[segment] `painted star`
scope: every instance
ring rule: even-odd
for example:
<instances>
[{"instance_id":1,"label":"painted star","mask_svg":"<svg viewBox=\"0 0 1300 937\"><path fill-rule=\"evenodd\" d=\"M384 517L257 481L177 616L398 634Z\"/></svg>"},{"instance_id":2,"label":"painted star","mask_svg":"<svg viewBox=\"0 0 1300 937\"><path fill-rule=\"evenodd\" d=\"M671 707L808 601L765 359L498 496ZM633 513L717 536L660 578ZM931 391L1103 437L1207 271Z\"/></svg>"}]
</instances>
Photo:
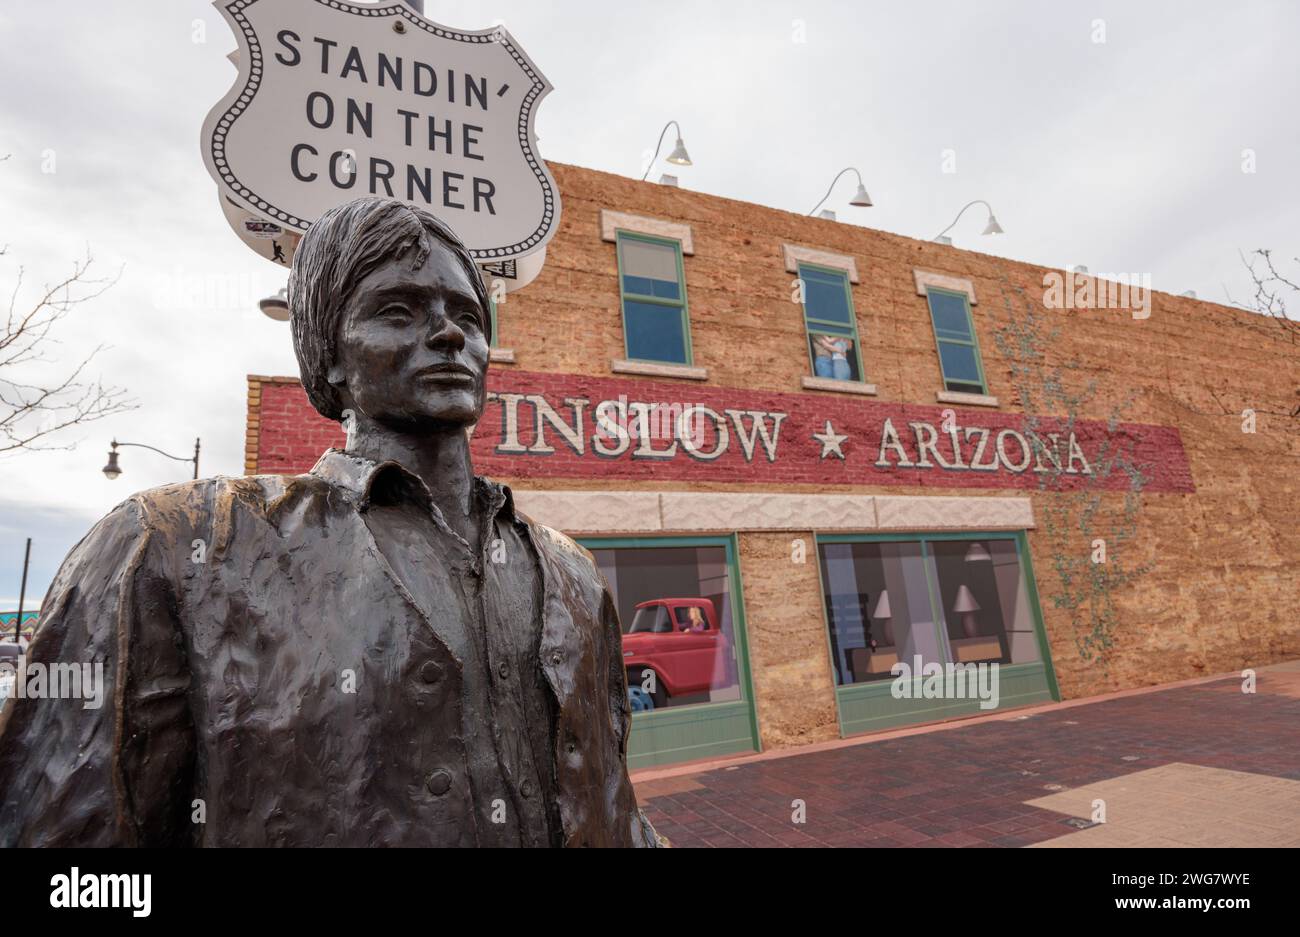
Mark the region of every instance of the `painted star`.
<instances>
[{"instance_id":1,"label":"painted star","mask_svg":"<svg viewBox=\"0 0 1300 937\"><path fill-rule=\"evenodd\" d=\"M823 433L815 433L811 436L822 444L822 449L819 458L824 459L833 454L838 456L842 461L845 457L841 445L849 437L834 432L831 422L828 419L825 423L825 429Z\"/></svg>"}]
</instances>

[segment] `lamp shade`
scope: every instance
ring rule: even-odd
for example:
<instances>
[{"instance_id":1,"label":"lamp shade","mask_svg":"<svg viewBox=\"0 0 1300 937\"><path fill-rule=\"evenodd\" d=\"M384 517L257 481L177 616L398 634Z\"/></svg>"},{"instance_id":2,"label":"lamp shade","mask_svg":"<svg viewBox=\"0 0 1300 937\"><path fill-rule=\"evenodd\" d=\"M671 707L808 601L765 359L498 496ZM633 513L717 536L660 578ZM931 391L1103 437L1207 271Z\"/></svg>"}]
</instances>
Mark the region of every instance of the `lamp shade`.
<instances>
[{"instance_id":1,"label":"lamp shade","mask_svg":"<svg viewBox=\"0 0 1300 937\"><path fill-rule=\"evenodd\" d=\"M103 474L110 480L114 480L121 475L121 471L118 461L118 453L116 449L109 451L107 464L102 469Z\"/></svg>"},{"instance_id":2,"label":"lamp shade","mask_svg":"<svg viewBox=\"0 0 1300 937\"><path fill-rule=\"evenodd\" d=\"M981 609L967 585L963 584L959 587L952 611L956 613L964 614L978 611Z\"/></svg>"},{"instance_id":3,"label":"lamp shade","mask_svg":"<svg viewBox=\"0 0 1300 937\"><path fill-rule=\"evenodd\" d=\"M872 614L872 618L877 619L890 619L892 616L889 597L887 590L882 590L879 596L874 610Z\"/></svg>"},{"instance_id":4,"label":"lamp shade","mask_svg":"<svg viewBox=\"0 0 1300 937\"><path fill-rule=\"evenodd\" d=\"M849 204L858 207L872 207L873 205L869 195L865 189L865 185L860 182L857 188L857 191Z\"/></svg>"},{"instance_id":5,"label":"lamp shade","mask_svg":"<svg viewBox=\"0 0 1300 937\"><path fill-rule=\"evenodd\" d=\"M688 166L693 165L681 137L678 137L674 149L666 159L669 163Z\"/></svg>"},{"instance_id":6,"label":"lamp shade","mask_svg":"<svg viewBox=\"0 0 1300 937\"><path fill-rule=\"evenodd\" d=\"M1005 233L997 221L994 215L990 213L988 221L982 234L987 235Z\"/></svg>"},{"instance_id":7,"label":"lamp shade","mask_svg":"<svg viewBox=\"0 0 1300 937\"><path fill-rule=\"evenodd\" d=\"M287 295L287 289L282 289L276 294L259 301L259 309L269 318L275 321L290 321L290 313Z\"/></svg>"},{"instance_id":8,"label":"lamp shade","mask_svg":"<svg viewBox=\"0 0 1300 937\"><path fill-rule=\"evenodd\" d=\"M992 558L986 548L980 542L973 542L967 551L964 558L966 562L991 562Z\"/></svg>"}]
</instances>

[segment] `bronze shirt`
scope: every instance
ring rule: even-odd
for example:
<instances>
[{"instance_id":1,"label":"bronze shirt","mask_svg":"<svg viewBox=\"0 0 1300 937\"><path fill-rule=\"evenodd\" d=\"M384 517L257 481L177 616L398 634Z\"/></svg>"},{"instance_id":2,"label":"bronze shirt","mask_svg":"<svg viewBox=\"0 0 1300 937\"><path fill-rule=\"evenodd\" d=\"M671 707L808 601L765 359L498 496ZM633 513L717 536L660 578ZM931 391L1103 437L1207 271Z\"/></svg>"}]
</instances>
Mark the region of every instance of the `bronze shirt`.
<instances>
[{"instance_id":1,"label":"bronze shirt","mask_svg":"<svg viewBox=\"0 0 1300 937\"><path fill-rule=\"evenodd\" d=\"M396 463L379 465L330 449L309 475L206 479L137 494L114 509L69 554L44 600L41 626L28 652L28 664L101 663L107 685L102 708L86 708L80 699L9 699L0 715L0 845L314 845L473 846L494 838L483 835L471 783L472 760L464 729L466 671L379 547L366 521L371 481ZM638 809L625 766L630 719L616 610L589 553L562 535L516 514L536 559L541 607L536 656L549 698L546 757L534 756L535 769L553 776L553 788L540 794L560 824L556 840L572 846L654 846L656 836ZM534 752L527 729L498 717L500 735Z\"/></svg>"},{"instance_id":2,"label":"bronze shirt","mask_svg":"<svg viewBox=\"0 0 1300 937\"><path fill-rule=\"evenodd\" d=\"M470 521L478 531L478 552L448 525L424 483L398 465L375 470L366 485L364 519L380 550L433 629L462 667L462 732L468 756L470 786L480 845L553 845L560 834L550 753L553 749L553 700L542 673L538 653L541 635L541 576L525 522L514 515L513 501L506 487L478 477L473 484ZM442 677L432 664L420 677L431 683Z\"/></svg>"}]
</instances>

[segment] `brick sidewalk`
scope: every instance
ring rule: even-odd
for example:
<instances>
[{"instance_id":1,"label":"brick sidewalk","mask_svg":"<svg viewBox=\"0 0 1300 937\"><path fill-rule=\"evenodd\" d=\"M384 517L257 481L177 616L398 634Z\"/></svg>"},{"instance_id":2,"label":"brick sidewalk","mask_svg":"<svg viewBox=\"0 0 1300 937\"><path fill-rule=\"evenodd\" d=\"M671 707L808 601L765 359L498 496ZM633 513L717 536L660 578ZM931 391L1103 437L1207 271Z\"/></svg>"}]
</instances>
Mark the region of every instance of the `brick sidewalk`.
<instances>
[{"instance_id":1,"label":"brick sidewalk","mask_svg":"<svg viewBox=\"0 0 1300 937\"><path fill-rule=\"evenodd\" d=\"M701 771L634 781L642 805L657 829L677 846L1300 846L1300 666L1299 662L1260 670L1257 694L1242 694L1240 679L1233 678L1036 711L1030 714L770 759L763 756ZM1091 824L1092 802L1105 800L1106 824ZM806 803L806 823L792 823L793 800Z\"/></svg>"}]
</instances>

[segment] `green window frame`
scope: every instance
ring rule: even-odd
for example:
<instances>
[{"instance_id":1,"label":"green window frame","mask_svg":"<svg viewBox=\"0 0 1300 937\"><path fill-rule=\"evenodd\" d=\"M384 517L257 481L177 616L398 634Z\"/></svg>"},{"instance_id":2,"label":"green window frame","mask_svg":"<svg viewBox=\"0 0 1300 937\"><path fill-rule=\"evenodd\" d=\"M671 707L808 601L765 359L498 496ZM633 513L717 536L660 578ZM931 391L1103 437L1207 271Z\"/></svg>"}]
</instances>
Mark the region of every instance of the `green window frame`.
<instances>
[{"instance_id":1,"label":"green window frame","mask_svg":"<svg viewBox=\"0 0 1300 937\"><path fill-rule=\"evenodd\" d=\"M489 294L488 303L488 307L490 335L489 347L494 348L498 347L498 309L495 301Z\"/></svg>"},{"instance_id":2,"label":"green window frame","mask_svg":"<svg viewBox=\"0 0 1300 937\"><path fill-rule=\"evenodd\" d=\"M804 315L809 374L816 376L812 341L814 335L825 334L833 337L850 338L853 344L853 358L857 376L849 378L856 383L865 382L866 377L862 362L857 319L848 272L838 268L800 262L797 266L803 300L802 306ZM810 313L808 306L808 291L805 271L811 271L820 276L830 276L838 279L843 289L848 316L847 324L838 320L818 317Z\"/></svg>"},{"instance_id":3,"label":"green window frame","mask_svg":"<svg viewBox=\"0 0 1300 937\"><path fill-rule=\"evenodd\" d=\"M927 289L927 303L934 332L942 379L946 391L987 395L988 389L980 349L967 294L963 292L931 287ZM973 356L974 368L978 378L977 383L966 376L949 373L951 365L960 360ZM961 302L961 322L954 322L951 313L957 308L953 300Z\"/></svg>"},{"instance_id":4,"label":"green window frame","mask_svg":"<svg viewBox=\"0 0 1300 937\"><path fill-rule=\"evenodd\" d=\"M654 711L632 713L627 755L628 767L634 770L698 759L763 750L756 713L738 535L720 536L667 536L633 537L581 536L575 540L589 551L605 550L698 547L723 547L732 606L736 661L741 699L727 702L704 702Z\"/></svg>"},{"instance_id":5,"label":"green window frame","mask_svg":"<svg viewBox=\"0 0 1300 937\"><path fill-rule=\"evenodd\" d=\"M619 230L615 233L625 351L626 359L666 364L693 365L693 355L682 249L678 240ZM630 275L625 272L625 246L637 243L669 247L675 254L676 296L670 295L666 289L656 294L654 283L663 287L672 282ZM662 344L674 346L665 353L654 354L651 344L654 330L651 326L657 314L662 314L665 318L659 322L671 336ZM679 337L679 344L672 336L675 331Z\"/></svg>"}]
</instances>

